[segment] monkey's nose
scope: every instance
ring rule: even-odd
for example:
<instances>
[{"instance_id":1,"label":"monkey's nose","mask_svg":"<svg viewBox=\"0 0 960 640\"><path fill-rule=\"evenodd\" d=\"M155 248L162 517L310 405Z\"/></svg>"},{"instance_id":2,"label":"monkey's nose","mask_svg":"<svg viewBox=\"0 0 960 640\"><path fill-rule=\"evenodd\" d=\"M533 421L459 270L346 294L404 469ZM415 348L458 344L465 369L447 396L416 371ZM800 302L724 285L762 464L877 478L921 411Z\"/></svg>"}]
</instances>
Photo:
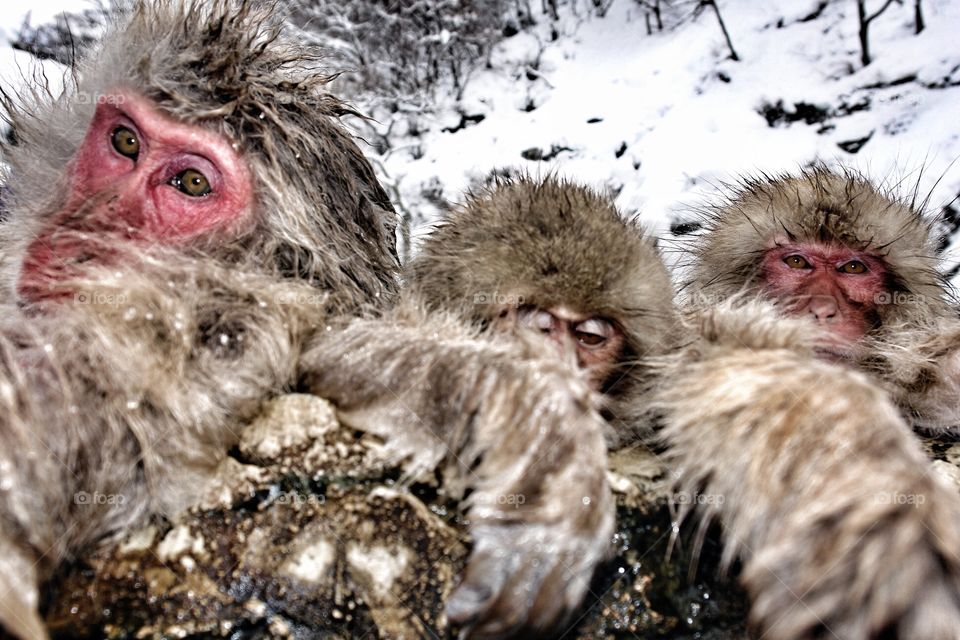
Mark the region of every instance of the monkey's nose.
<instances>
[{"instance_id":1,"label":"monkey's nose","mask_svg":"<svg viewBox=\"0 0 960 640\"><path fill-rule=\"evenodd\" d=\"M836 318L838 311L838 305L836 299L831 296L812 296L807 306L809 313L820 323L830 323Z\"/></svg>"}]
</instances>

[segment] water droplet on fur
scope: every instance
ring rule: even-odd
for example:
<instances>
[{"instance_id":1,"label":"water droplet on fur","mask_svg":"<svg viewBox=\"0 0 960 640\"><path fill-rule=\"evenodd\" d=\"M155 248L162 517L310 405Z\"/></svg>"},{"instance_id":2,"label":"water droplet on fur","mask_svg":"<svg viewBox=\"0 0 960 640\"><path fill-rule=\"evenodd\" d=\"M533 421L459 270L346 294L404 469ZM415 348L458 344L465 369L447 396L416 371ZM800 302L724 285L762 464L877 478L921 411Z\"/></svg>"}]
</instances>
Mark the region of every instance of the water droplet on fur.
<instances>
[{"instance_id":1,"label":"water droplet on fur","mask_svg":"<svg viewBox=\"0 0 960 640\"><path fill-rule=\"evenodd\" d=\"M48 343L43 345L43 350L48 354L53 352L53 346Z\"/></svg>"},{"instance_id":2,"label":"water droplet on fur","mask_svg":"<svg viewBox=\"0 0 960 640\"><path fill-rule=\"evenodd\" d=\"M131 321L137 317L137 310L133 307L129 307L124 311L123 319L127 321Z\"/></svg>"},{"instance_id":3,"label":"water droplet on fur","mask_svg":"<svg viewBox=\"0 0 960 640\"><path fill-rule=\"evenodd\" d=\"M588 496L584 496L582 499L582 503L586 506L590 505L591 503L591 498Z\"/></svg>"},{"instance_id":4,"label":"water droplet on fur","mask_svg":"<svg viewBox=\"0 0 960 640\"><path fill-rule=\"evenodd\" d=\"M140 404L139 400L135 399L132 399L127 401L126 406L128 410L135 410L139 408Z\"/></svg>"}]
</instances>

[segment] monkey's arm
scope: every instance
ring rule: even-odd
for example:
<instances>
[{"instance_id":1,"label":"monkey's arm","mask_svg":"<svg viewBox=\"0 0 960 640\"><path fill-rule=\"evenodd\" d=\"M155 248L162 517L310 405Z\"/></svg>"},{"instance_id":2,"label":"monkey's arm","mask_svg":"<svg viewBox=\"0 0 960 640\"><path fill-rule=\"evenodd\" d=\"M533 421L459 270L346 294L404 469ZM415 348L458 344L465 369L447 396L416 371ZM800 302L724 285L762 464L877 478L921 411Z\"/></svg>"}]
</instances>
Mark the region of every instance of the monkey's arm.
<instances>
[{"instance_id":1,"label":"monkey's arm","mask_svg":"<svg viewBox=\"0 0 960 640\"><path fill-rule=\"evenodd\" d=\"M445 481L453 492L469 488L469 518L474 547L464 579L446 604L451 621L466 624L473 636L498 636L524 629L547 629L579 606L595 566L608 551L614 522L613 503L607 484L603 425L584 383L558 359L536 357L527 346L485 340L455 320L437 313L426 317L407 310L388 320L357 320L342 330L324 332L303 357L302 377L310 391L334 401L345 423L379 434L398 457L407 457L410 473L446 461Z\"/></svg>"},{"instance_id":2,"label":"monkey's arm","mask_svg":"<svg viewBox=\"0 0 960 640\"><path fill-rule=\"evenodd\" d=\"M889 397L863 374L815 359L788 346L792 338L774 330L785 321L716 310L701 319L704 339L672 362L665 371L666 385L661 400L666 416L665 436L670 445L682 489L707 494L707 517L717 516L725 529L727 561L738 555L744 561L742 579L752 599L751 617L769 639L798 639L828 636L853 640L875 638L886 632L902 638L955 638L960 620L960 495L936 475Z\"/></svg>"}]
</instances>

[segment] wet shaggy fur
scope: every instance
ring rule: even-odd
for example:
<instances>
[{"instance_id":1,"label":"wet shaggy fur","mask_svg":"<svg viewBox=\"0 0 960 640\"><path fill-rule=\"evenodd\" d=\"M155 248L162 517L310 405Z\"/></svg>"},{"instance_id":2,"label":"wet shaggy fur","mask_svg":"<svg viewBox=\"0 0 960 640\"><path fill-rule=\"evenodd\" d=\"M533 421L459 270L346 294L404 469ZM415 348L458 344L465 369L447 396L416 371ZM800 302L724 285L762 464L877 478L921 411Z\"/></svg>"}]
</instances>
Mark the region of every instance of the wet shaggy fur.
<instances>
[{"instance_id":1,"label":"wet shaggy fur","mask_svg":"<svg viewBox=\"0 0 960 640\"><path fill-rule=\"evenodd\" d=\"M115 87L137 90L174 118L212 130L233 141L256 177L257 224L225 248L216 240L216 252L258 255L258 270L271 269L282 276L308 280L320 288L335 292L345 311L396 289L395 214L372 169L337 118L353 110L324 89L330 80L319 53L282 33L276 4L251 2L158 0L140 3L103 38L103 46L82 57L75 72L77 82L56 99L37 89L21 108L15 101L8 105L18 144L5 149L11 195L6 203L14 219L4 229L3 246L21 249L63 204L66 166L79 146L100 96ZM4 251L4 260L16 261L19 251ZM15 275L16 265L6 265L4 277Z\"/></svg>"},{"instance_id":2,"label":"wet shaggy fur","mask_svg":"<svg viewBox=\"0 0 960 640\"><path fill-rule=\"evenodd\" d=\"M305 352L307 389L335 401L343 423L391 439L393 456L406 461L406 473L414 475L444 465L445 491L454 498L472 490L466 503L475 547L464 579L448 599L445 612L450 620L466 625L472 637L538 637L575 612L587 590L594 567L609 554L614 524L614 502L607 482L604 423L594 407L594 397L582 380L540 340L507 341L464 323L457 314L426 309L419 300L406 300L393 310L387 326L378 320L356 319L342 338L319 341Z\"/></svg>"},{"instance_id":3,"label":"wet shaggy fur","mask_svg":"<svg viewBox=\"0 0 960 640\"><path fill-rule=\"evenodd\" d=\"M626 336L626 352L605 388L606 412L614 431L608 436L614 445L648 430L643 401L651 379L644 358L664 354L675 346L677 321L671 281L651 239L637 223L624 219L611 200L586 187L556 179L521 178L497 182L492 188L470 195L430 232L406 270L405 295L418 297L431 309L453 311L485 328L506 305L546 309L563 307L578 313L612 319Z\"/></svg>"},{"instance_id":4,"label":"wet shaggy fur","mask_svg":"<svg viewBox=\"0 0 960 640\"><path fill-rule=\"evenodd\" d=\"M677 475L678 490L691 497L683 502L686 511L700 503L704 524L715 517L723 524L727 563L738 557L743 561L741 579L752 600L750 619L765 639L792 640L832 637L854 640L891 638L953 640L960 625L960 501L955 487L947 484L933 469L890 398L868 376L845 367L812 359L807 323L779 318L768 305L736 302L693 314L691 327L701 338L660 363L663 386L659 401L671 465Z\"/></svg>"},{"instance_id":5,"label":"wet shaggy fur","mask_svg":"<svg viewBox=\"0 0 960 640\"><path fill-rule=\"evenodd\" d=\"M39 90L12 118L19 144L7 147L9 212L0 234L0 624L17 638L41 639L47 636L37 613L38 585L61 562L157 513L173 516L187 506L265 400L296 387L333 400L348 423L380 433L399 460L413 450L410 475L443 461L469 460L468 466L449 465L450 492L471 493L469 519L474 548L465 577L448 604L448 619L464 624L474 638L530 628L543 631L571 613L583 596L594 567L609 548L614 509L606 479L602 421L584 384L574 373L528 349L519 354L491 344L458 317L435 317L417 306L396 308L398 268L394 243L395 215L369 164L336 118L350 109L323 90L328 79L312 52L280 31L272 3L219 1L179 3L161 0L139 5L78 68L78 83L56 100ZM187 243L150 244L131 229L114 229L110 191L66 210L69 166L94 112L92 97L117 89L142 93L167 115L225 136L239 150L253 181L252 224L225 228ZM80 246L94 259L49 266L50 296L37 303L19 299L16 287L28 245L56 222L57 246ZM524 509L507 507L523 492Z\"/></svg>"}]
</instances>

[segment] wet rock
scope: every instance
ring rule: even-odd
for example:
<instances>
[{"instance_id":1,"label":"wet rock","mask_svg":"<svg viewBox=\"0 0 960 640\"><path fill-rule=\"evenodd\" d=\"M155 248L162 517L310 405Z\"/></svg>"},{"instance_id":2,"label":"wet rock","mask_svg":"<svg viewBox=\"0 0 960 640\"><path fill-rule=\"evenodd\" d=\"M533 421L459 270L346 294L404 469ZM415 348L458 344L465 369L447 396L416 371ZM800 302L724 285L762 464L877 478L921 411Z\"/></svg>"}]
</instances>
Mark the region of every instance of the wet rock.
<instances>
[{"instance_id":1,"label":"wet rock","mask_svg":"<svg viewBox=\"0 0 960 640\"><path fill-rule=\"evenodd\" d=\"M430 481L408 486L400 483L401 471L387 463L382 442L339 424L330 404L311 396L289 395L268 404L261 418L247 427L233 456L224 461L199 504L175 522L158 520L63 570L46 588L45 613L54 638L388 638L457 637L443 615L443 602L456 585L469 552L469 539L458 511ZM656 452L643 446L612 453L609 477L617 495L619 528L614 540L617 555L599 569L582 610L573 617L565 638L673 637L744 638L745 599L733 580L718 573L719 547L715 530L709 533L698 557L693 559L685 533L674 541L668 501L669 485Z\"/></svg>"}]
</instances>

